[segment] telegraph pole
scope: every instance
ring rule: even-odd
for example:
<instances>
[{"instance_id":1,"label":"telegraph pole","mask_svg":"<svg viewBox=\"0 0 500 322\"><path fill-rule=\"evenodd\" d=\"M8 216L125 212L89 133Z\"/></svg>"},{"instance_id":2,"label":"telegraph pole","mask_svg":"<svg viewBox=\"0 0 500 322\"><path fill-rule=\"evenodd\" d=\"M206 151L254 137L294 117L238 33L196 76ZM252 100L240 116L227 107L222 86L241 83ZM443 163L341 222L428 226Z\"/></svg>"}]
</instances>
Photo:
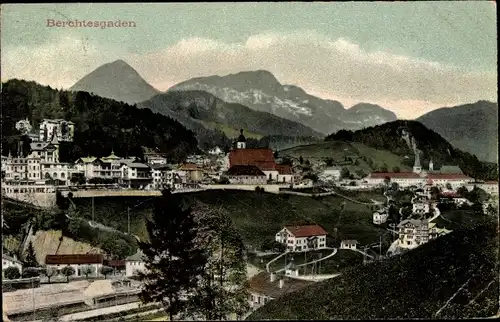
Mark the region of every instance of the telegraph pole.
<instances>
[{"instance_id":1,"label":"telegraph pole","mask_svg":"<svg viewBox=\"0 0 500 322\"><path fill-rule=\"evenodd\" d=\"M92 220L94 223L94 196L92 196Z\"/></svg>"}]
</instances>

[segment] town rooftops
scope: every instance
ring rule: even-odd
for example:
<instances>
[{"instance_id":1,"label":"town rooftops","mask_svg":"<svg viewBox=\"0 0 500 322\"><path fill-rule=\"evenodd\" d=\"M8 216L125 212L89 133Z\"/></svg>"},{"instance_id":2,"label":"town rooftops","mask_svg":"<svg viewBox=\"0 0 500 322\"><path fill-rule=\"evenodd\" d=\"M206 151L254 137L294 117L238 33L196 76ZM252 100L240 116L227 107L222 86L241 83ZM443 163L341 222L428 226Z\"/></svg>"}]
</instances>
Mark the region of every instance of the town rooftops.
<instances>
[{"instance_id":1,"label":"town rooftops","mask_svg":"<svg viewBox=\"0 0 500 322\"><path fill-rule=\"evenodd\" d=\"M45 264L52 265L60 265L81 264L102 264L105 257L101 254L66 254L64 255L46 255Z\"/></svg>"},{"instance_id":2,"label":"town rooftops","mask_svg":"<svg viewBox=\"0 0 500 322\"><path fill-rule=\"evenodd\" d=\"M304 237L309 237L326 235L328 234L321 226L317 225L302 225L300 226L287 226L285 227L293 236L297 238Z\"/></svg>"},{"instance_id":3,"label":"town rooftops","mask_svg":"<svg viewBox=\"0 0 500 322\"><path fill-rule=\"evenodd\" d=\"M384 173L380 172L381 173L372 173L370 174L370 178L377 179L384 179L387 177L400 179L398 178L405 179L417 179L421 178L418 173L408 172L401 172L397 173L393 172L388 172Z\"/></svg>"},{"instance_id":4,"label":"town rooftops","mask_svg":"<svg viewBox=\"0 0 500 322\"><path fill-rule=\"evenodd\" d=\"M285 165L277 164L276 166L276 170L282 175L289 175L293 174L291 167L289 165Z\"/></svg>"},{"instance_id":5,"label":"town rooftops","mask_svg":"<svg viewBox=\"0 0 500 322\"><path fill-rule=\"evenodd\" d=\"M342 240L342 242L340 243L347 244L352 244L350 245L354 244L358 244L360 243L356 240Z\"/></svg>"},{"instance_id":6,"label":"town rooftops","mask_svg":"<svg viewBox=\"0 0 500 322\"><path fill-rule=\"evenodd\" d=\"M151 168L147 165L142 163L129 162L131 163L126 163L127 166L131 168L139 168L146 169Z\"/></svg>"},{"instance_id":7,"label":"town rooftops","mask_svg":"<svg viewBox=\"0 0 500 322\"><path fill-rule=\"evenodd\" d=\"M264 295L275 299L286 294L299 290L315 283L311 281L307 281L285 277L284 280L283 286L281 289L279 286L280 282L278 277L272 283L268 272L261 272L249 279L249 292Z\"/></svg>"},{"instance_id":8,"label":"town rooftops","mask_svg":"<svg viewBox=\"0 0 500 322\"><path fill-rule=\"evenodd\" d=\"M180 170L187 171L201 170L201 169L198 165L191 163L183 163L185 164L181 165Z\"/></svg>"},{"instance_id":9,"label":"town rooftops","mask_svg":"<svg viewBox=\"0 0 500 322\"><path fill-rule=\"evenodd\" d=\"M153 164L149 165L152 169L157 170L170 170L172 169L171 166L164 164Z\"/></svg>"},{"instance_id":10,"label":"town rooftops","mask_svg":"<svg viewBox=\"0 0 500 322\"><path fill-rule=\"evenodd\" d=\"M235 165L230 168L226 173L227 175L234 176L265 176L265 175L258 167L251 165Z\"/></svg>"},{"instance_id":11,"label":"town rooftops","mask_svg":"<svg viewBox=\"0 0 500 322\"><path fill-rule=\"evenodd\" d=\"M410 224L416 226L421 226L422 224L426 224L427 222L426 220L408 219L402 221L396 226L399 227L404 227L408 224Z\"/></svg>"},{"instance_id":12,"label":"town rooftops","mask_svg":"<svg viewBox=\"0 0 500 322\"><path fill-rule=\"evenodd\" d=\"M94 157L83 157L79 158L75 163L78 163L81 159L81 162L86 163L91 163L93 162L98 158Z\"/></svg>"},{"instance_id":13,"label":"town rooftops","mask_svg":"<svg viewBox=\"0 0 500 322\"><path fill-rule=\"evenodd\" d=\"M427 173L427 178L433 180L466 180L473 179L463 174L459 173L461 174L454 173L456 174L448 173L429 173L428 175Z\"/></svg>"},{"instance_id":14,"label":"town rooftops","mask_svg":"<svg viewBox=\"0 0 500 322\"><path fill-rule=\"evenodd\" d=\"M231 167L235 165L253 165L264 171L276 170L276 165L274 157L272 150L263 148L257 148L255 149L238 149L230 151L229 156L229 162Z\"/></svg>"}]
</instances>

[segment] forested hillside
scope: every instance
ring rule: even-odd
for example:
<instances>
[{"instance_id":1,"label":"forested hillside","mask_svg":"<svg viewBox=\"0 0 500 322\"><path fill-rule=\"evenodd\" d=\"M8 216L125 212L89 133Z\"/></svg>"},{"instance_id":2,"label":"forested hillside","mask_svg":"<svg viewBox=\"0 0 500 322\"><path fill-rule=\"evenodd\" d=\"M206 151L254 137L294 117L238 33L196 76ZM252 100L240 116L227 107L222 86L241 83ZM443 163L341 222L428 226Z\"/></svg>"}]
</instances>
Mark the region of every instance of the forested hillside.
<instances>
[{"instance_id":1,"label":"forested hillside","mask_svg":"<svg viewBox=\"0 0 500 322\"><path fill-rule=\"evenodd\" d=\"M382 150L386 150L398 155L406 157L408 165L413 165L414 157L414 153L403 137L403 131L409 132L416 142L417 147L421 152L420 158L423 165L426 169L431 158L435 169L439 169L442 165L458 165L464 173L474 178L485 180L498 180L498 165L493 163L481 162L476 156L453 147L450 143L434 131L430 130L420 123L415 121L398 121L400 120L373 127L366 128L355 132L343 130L337 132L326 137L325 141L336 141L359 142L371 147Z\"/></svg>"},{"instance_id":2,"label":"forested hillside","mask_svg":"<svg viewBox=\"0 0 500 322\"><path fill-rule=\"evenodd\" d=\"M247 320L290 319L296 320L395 319L450 319L480 317L488 317L498 313L499 286L498 281L498 239L497 224L491 220L487 220L472 227L468 227L431 241L411 251L384 261L365 265L360 264L347 270L339 277L317 283L299 292L286 295L265 305L249 316Z\"/></svg>"},{"instance_id":3,"label":"forested hillside","mask_svg":"<svg viewBox=\"0 0 500 322\"><path fill-rule=\"evenodd\" d=\"M139 109L135 106L96 96L86 92L72 92L59 90L32 82L14 79L2 84L2 137L3 155L7 155L10 149L14 155L16 151L16 140L20 139L14 123L22 119L28 118L35 131L43 118L60 118L75 122L74 142L61 144L60 157L63 162L75 161L78 157L92 155L97 157L109 155L113 148L116 155L123 156L142 156L141 146L146 146L152 148L158 148L174 161L181 159L197 150L197 141L192 132L188 130L180 123L166 116L154 113L149 110Z\"/></svg>"}]
</instances>

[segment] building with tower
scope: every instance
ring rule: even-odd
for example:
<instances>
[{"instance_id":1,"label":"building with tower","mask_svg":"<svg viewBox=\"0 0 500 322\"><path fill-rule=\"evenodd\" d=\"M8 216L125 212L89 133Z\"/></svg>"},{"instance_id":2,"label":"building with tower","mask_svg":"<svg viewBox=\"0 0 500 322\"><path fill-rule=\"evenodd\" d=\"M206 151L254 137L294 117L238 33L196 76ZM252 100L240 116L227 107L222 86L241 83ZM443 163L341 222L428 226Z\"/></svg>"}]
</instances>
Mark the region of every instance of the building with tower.
<instances>
[{"instance_id":1,"label":"building with tower","mask_svg":"<svg viewBox=\"0 0 500 322\"><path fill-rule=\"evenodd\" d=\"M267 148L247 148L246 144L247 140L243 134L243 130L240 130L240 134L234 145L234 148L229 152L227 161L229 170L234 181L242 182L234 177L239 171L243 177L248 176L246 173L256 173L255 170L242 171L241 167L236 171L231 170L232 167L237 166L253 166L259 169L265 175L266 179L269 183L274 183L293 184L294 179L291 167L287 165L280 165L276 163L272 150ZM260 172L258 181L260 181ZM253 177L251 181L255 181ZM249 182L248 184L253 184Z\"/></svg>"},{"instance_id":2,"label":"building with tower","mask_svg":"<svg viewBox=\"0 0 500 322\"><path fill-rule=\"evenodd\" d=\"M422 169L420 161L420 151L416 149L415 150L415 160L413 168L413 172L419 174L422 172Z\"/></svg>"}]
</instances>

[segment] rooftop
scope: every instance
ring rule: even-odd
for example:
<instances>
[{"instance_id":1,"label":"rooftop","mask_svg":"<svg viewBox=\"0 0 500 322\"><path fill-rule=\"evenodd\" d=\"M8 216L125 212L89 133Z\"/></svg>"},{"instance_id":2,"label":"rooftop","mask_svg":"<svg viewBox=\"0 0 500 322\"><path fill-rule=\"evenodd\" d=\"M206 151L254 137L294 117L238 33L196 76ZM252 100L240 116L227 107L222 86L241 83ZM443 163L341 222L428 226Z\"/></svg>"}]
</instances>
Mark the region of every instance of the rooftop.
<instances>
[{"instance_id":1,"label":"rooftop","mask_svg":"<svg viewBox=\"0 0 500 322\"><path fill-rule=\"evenodd\" d=\"M270 274L267 272L261 272L249 279L249 292L254 293L265 295L275 299L286 294L299 290L310 285L314 284L316 282L294 279L286 277L283 278L284 282L283 287L279 289L279 277L276 277L275 281L271 282L270 278Z\"/></svg>"},{"instance_id":2,"label":"rooftop","mask_svg":"<svg viewBox=\"0 0 500 322\"><path fill-rule=\"evenodd\" d=\"M253 165L264 171L269 170L276 170L276 165L274 157L272 150L263 148L259 148L257 149L238 149L230 151L229 156L229 160L230 166L239 165Z\"/></svg>"},{"instance_id":3,"label":"rooftop","mask_svg":"<svg viewBox=\"0 0 500 322\"><path fill-rule=\"evenodd\" d=\"M386 177L393 178L403 178L408 179L412 178L416 179L420 178L419 174L411 172L401 172L397 173L393 172L388 172L384 173L380 172L381 173L371 173L370 178L374 178L381 179L379 178L385 179Z\"/></svg>"},{"instance_id":4,"label":"rooftop","mask_svg":"<svg viewBox=\"0 0 500 322\"><path fill-rule=\"evenodd\" d=\"M305 237L320 236L329 234L320 226L318 225L302 225L300 226L286 226L285 228L292 234L296 237Z\"/></svg>"},{"instance_id":5,"label":"rooftop","mask_svg":"<svg viewBox=\"0 0 500 322\"><path fill-rule=\"evenodd\" d=\"M67 254L65 255L46 255L45 264L51 265L70 264L99 264L103 263L104 258L102 254Z\"/></svg>"}]
</instances>

